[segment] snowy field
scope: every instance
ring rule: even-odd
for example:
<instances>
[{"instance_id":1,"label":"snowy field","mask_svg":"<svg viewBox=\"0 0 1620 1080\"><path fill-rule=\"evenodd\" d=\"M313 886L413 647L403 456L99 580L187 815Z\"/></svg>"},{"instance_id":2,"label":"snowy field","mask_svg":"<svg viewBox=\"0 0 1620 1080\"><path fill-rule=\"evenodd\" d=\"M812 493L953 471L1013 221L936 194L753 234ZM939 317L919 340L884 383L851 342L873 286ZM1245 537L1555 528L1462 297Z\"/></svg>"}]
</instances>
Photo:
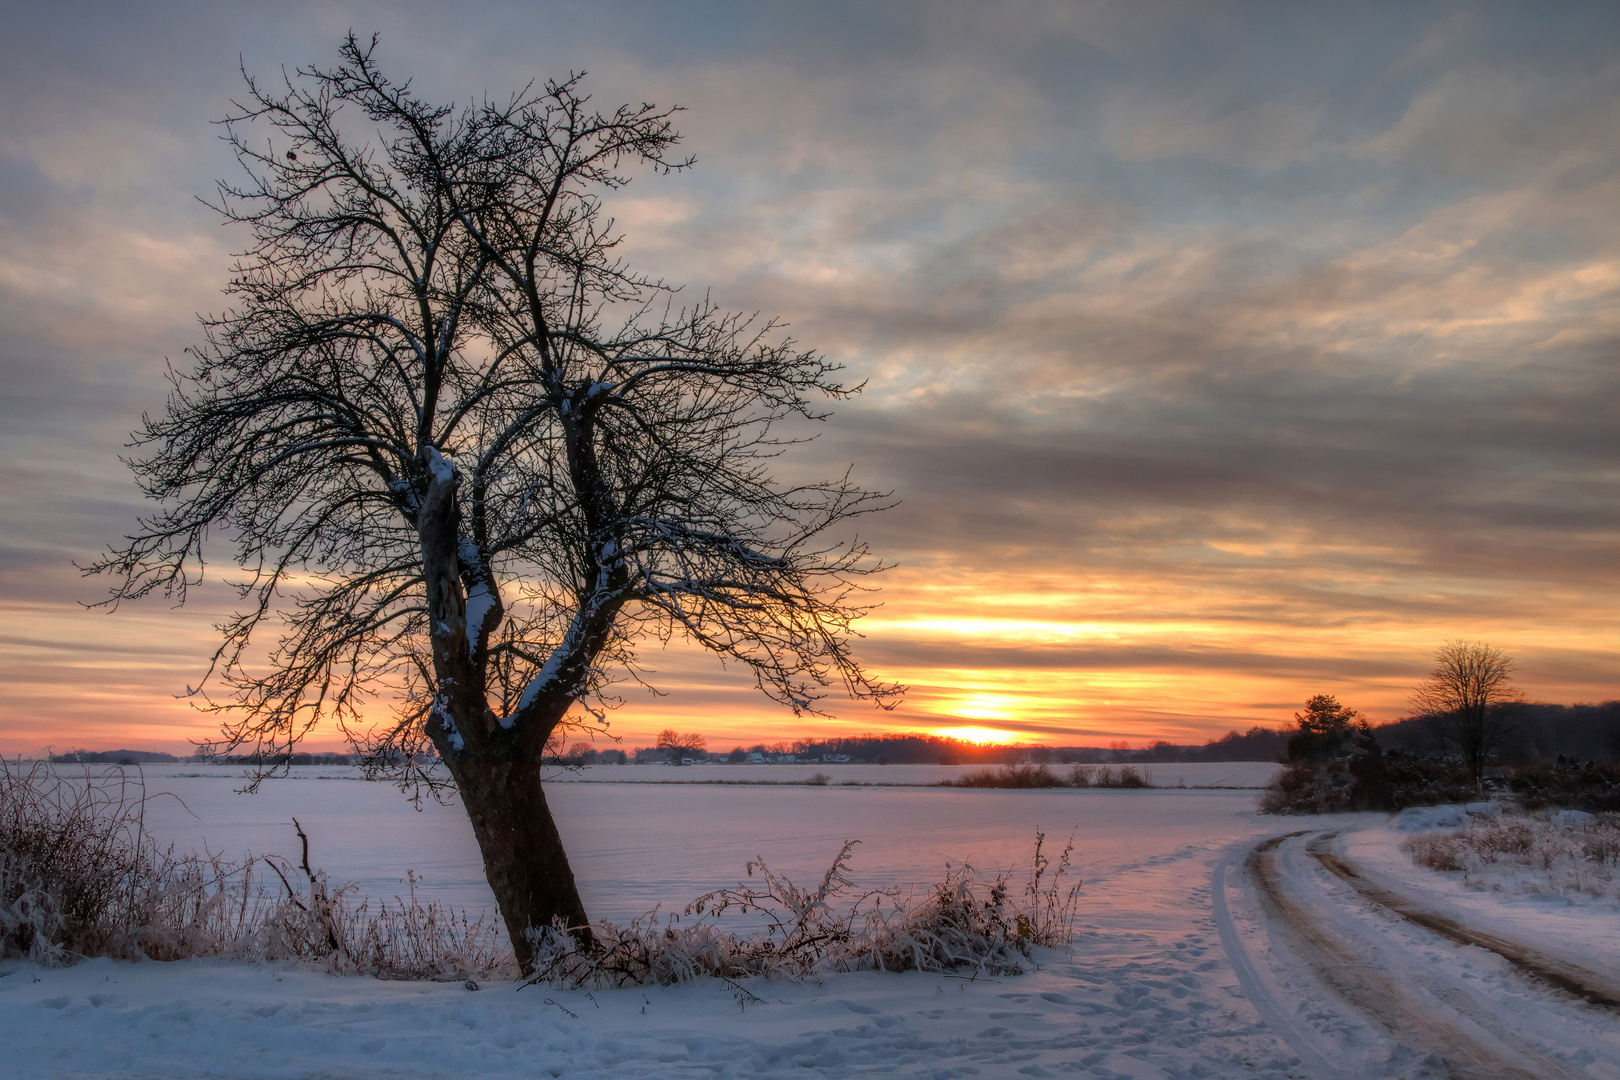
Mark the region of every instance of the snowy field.
<instances>
[{"instance_id":1,"label":"snowy field","mask_svg":"<svg viewBox=\"0 0 1620 1080\"><path fill-rule=\"evenodd\" d=\"M1089 866L1129 856L1136 830L1178 829L1185 819L1198 837L1222 834L1232 809L1252 810L1254 791L1175 790L1147 800L1139 790L1059 789L1028 791L938 789L922 786L969 771L959 766L820 766L836 779L825 788L789 786L818 770L802 766L601 766L556 776L549 795L591 916L625 920L661 904L666 911L716 887L734 883L755 855L801 884L820 875L846 838L861 840L854 865L861 883L887 886L938 881L947 862L992 872L1027 857L1037 828L1060 842L1073 830ZM241 769L171 766L145 769L148 826L162 843L240 861L249 854L296 854L295 816L311 838L311 862L338 882L355 881L361 895L392 898L409 868L426 881L424 895L474 910L493 906L469 824L459 805L442 806L425 799L418 813L388 784L363 782L350 767L296 767L289 778L266 781L256 795L240 795ZM1261 763L1180 766L1170 784L1267 780L1277 766ZM783 786L709 785L701 779L757 780L762 776ZM847 787L847 778L873 785L878 775L900 787Z\"/></svg>"},{"instance_id":2,"label":"snowy field","mask_svg":"<svg viewBox=\"0 0 1620 1080\"><path fill-rule=\"evenodd\" d=\"M709 763L695 766L646 765L595 765L557 773L553 782L756 783L802 783L819 772L833 785L928 785L1001 766L971 765L901 764L882 765L809 762L775 765ZM1220 763L1168 763L1130 766L1154 785L1168 787L1264 788L1280 766L1266 762L1224 762ZM1073 765L1053 764L1048 767L1060 777L1067 776ZM1116 772L1123 766L1111 765Z\"/></svg>"},{"instance_id":3,"label":"snowy field","mask_svg":"<svg viewBox=\"0 0 1620 1080\"><path fill-rule=\"evenodd\" d=\"M1410 865L1384 815L1278 819L1254 814L1252 790L970 790L917 787L787 787L578 782L551 789L589 912L619 920L733 882L755 854L798 880L815 877L847 837L862 840L853 868L859 882L881 885L936 881L947 861L989 870L1018 866L1039 827L1060 844L1072 833L1083 887L1074 948L1041 954L1038 973L973 981L926 975L867 973L750 986L766 1002L742 1007L724 985L586 992L381 982L237 963L91 963L54 971L13 964L0 970L0 1074L36 1077L734 1077L783 1076L1050 1077L1575 1077L1620 1080L1620 916L1613 906L1499 900ZM314 863L374 894L392 894L407 866L426 876L430 895L475 908L489 901L459 807L409 808L390 787L332 778L277 781L255 796L236 796L229 778L149 769L148 785L180 796L151 802L148 822L165 838L228 855L292 851L291 815L312 835ZM1388 906L1396 892L1417 912L1433 911L1525 945L1530 961L1447 939ZM708 771L623 767L634 773ZM1561 971L1574 991L1548 985Z\"/></svg>"}]
</instances>

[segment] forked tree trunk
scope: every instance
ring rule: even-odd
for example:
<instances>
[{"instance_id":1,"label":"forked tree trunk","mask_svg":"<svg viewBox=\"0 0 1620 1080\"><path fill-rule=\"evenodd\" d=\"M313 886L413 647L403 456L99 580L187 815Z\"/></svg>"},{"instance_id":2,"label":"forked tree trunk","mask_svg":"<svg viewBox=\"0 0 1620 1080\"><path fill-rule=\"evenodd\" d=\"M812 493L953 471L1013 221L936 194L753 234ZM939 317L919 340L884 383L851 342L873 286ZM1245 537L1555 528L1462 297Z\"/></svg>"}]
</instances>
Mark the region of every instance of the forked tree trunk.
<instances>
[{"instance_id":1,"label":"forked tree trunk","mask_svg":"<svg viewBox=\"0 0 1620 1080\"><path fill-rule=\"evenodd\" d=\"M564 696L554 696L514 726L504 725L490 710L484 690L485 674L476 659L489 628L479 624L469 631L459 555L461 512L457 496L461 475L434 447L425 443L420 452L422 485L417 522L438 692L425 729L454 778L481 850L486 873L523 974L533 973L535 952L530 932L551 927L559 918L582 943L591 941L587 919L562 842L543 792L540 771L545 742L572 702Z\"/></svg>"},{"instance_id":2,"label":"forked tree trunk","mask_svg":"<svg viewBox=\"0 0 1620 1080\"><path fill-rule=\"evenodd\" d=\"M543 791L538 760L472 760L470 755L451 760L452 772L482 854L484 867L522 972L526 975L534 971L535 951L529 932L549 926L560 916L577 937L589 938L586 914L557 828Z\"/></svg>"}]
</instances>

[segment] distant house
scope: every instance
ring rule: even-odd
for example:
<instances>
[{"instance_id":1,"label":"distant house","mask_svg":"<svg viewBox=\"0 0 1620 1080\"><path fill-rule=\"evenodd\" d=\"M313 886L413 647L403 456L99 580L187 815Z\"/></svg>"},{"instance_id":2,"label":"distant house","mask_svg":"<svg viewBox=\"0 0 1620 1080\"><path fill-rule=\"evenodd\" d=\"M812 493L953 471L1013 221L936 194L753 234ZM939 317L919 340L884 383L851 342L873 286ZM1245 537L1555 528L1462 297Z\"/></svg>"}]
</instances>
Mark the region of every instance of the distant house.
<instances>
[{"instance_id":1,"label":"distant house","mask_svg":"<svg viewBox=\"0 0 1620 1080\"><path fill-rule=\"evenodd\" d=\"M766 757L761 753L755 752L751 752L746 755L746 762L752 764L761 764L766 763Z\"/></svg>"}]
</instances>

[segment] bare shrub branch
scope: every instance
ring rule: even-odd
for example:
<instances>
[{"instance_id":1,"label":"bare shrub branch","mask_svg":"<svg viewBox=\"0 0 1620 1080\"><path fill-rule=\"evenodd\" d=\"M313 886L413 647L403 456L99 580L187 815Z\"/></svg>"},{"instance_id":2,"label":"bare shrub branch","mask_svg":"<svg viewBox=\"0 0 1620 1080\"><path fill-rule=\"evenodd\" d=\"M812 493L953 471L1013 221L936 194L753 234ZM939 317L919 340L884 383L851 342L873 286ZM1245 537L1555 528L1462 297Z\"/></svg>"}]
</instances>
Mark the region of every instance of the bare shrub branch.
<instances>
[{"instance_id":1,"label":"bare shrub branch","mask_svg":"<svg viewBox=\"0 0 1620 1080\"><path fill-rule=\"evenodd\" d=\"M655 910L622 926L602 921L593 928L594 946L584 946L561 924L536 933L536 965L531 983L581 988L684 983L703 977L719 978L737 987L736 980L757 977L809 978L825 972L918 970L969 977L1020 974L1034 967L1030 948L1068 946L1080 885L1067 882L1073 851L1072 839L1054 864L1043 852L1044 834L1038 832L1023 897L1013 897L1005 872L988 883L980 882L970 866L948 867L945 877L919 897L891 889L859 889L848 875L855 840L846 842L814 889L804 889L770 870L759 857L747 864L748 874L762 882L718 890L697 899L680 916L661 920ZM763 930L741 935L717 924L727 913L764 920Z\"/></svg>"}]
</instances>

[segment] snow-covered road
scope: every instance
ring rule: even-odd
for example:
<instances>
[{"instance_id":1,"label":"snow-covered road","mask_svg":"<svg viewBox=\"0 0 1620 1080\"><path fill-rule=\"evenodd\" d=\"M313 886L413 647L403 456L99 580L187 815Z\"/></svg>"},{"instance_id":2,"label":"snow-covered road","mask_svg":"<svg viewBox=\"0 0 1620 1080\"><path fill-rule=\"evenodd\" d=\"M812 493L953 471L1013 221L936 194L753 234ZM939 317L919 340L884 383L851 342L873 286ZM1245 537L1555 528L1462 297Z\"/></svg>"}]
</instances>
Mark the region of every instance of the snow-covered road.
<instances>
[{"instance_id":1,"label":"snow-covered road","mask_svg":"<svg viewBox=\"0 0 1620 1080\"><path fill-rule=\"evenodd\" d=\"M1479 925L1452 909L1438 889L1425 896L1421 877L1395 882L1344 854L1340 830L1317 828L1271 838L1223 860L1217 921L1240 984L1272 1029L1298 1053L1311 1075L1322 1079L1431 1075L1473 1080L1553 1080L1557 1078L1620 1077L1620 1002L1613 993L1617 975L1597 948L1582 963L1535 940ZM1364 826L1355 833L1363 849L1387 851L1394 841L1385 829ZM1613 928L1612 911L1590 921L1594 936Z\"/></svg>"},{"instance_id":2,"label":"snow-covered road","mask_svg":"<svg viewBox=\"0 0 1620 1080\"><path fill-rule=\"evenodd\" d=\"M125 1077L989 1077L1345 1078L1474 1076L1620 1079L1620 1013L1545 984L1496 952L1455 942L1390 909L1375 890L1583 972L1602 988L1620 971L1620 922L1612 905L1568 908L1493 900L1411 865L1382 814L1306 819L1256 817L1246 796L1175 792L1045 794L942 792L916 795L812 791L769 799L868 799L892 821L900 800L926 802L929 820L963 822L994 809L1019 845L1028 833L1021 798L1048 824L1061 806L1074 814L1085 885L1073 950L1045 953L1036 974L980 981L877 973L831 976L818 983L765 982L751 987L765 1002L742 1007L723 984L587 993L336 978L305 971L211 962L130 965L98 961L52 971L10 964L0 972L0 1076ZM1331 869L1326 854L1358 874L1362 888ZM960 833L982 848L989 834Z\"/></svg>"}]
</instances>

